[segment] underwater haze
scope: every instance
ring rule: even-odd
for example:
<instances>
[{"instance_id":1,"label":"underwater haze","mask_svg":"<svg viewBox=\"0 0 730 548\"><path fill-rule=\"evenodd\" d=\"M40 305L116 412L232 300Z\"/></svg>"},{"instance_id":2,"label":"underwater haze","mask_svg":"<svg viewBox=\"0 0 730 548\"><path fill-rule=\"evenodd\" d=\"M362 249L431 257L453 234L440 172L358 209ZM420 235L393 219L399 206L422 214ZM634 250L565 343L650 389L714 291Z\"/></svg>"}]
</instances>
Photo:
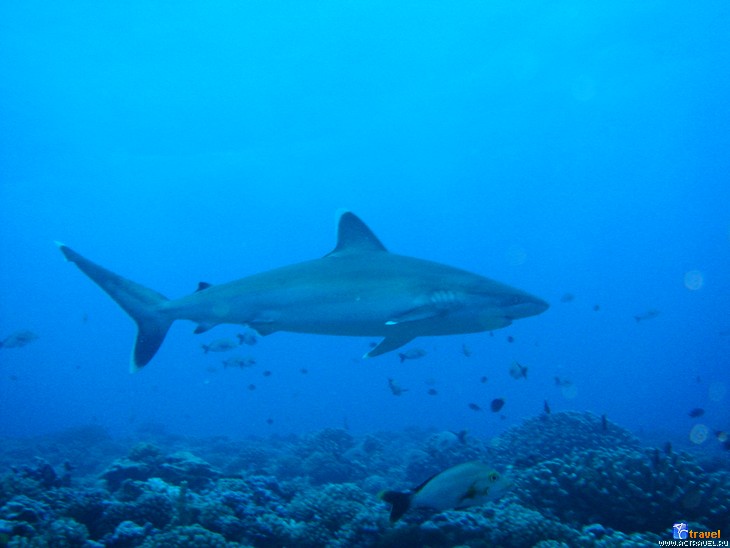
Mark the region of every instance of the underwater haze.
<instances>
[{"instance_id":1,"label":"underwater haze","mask_svg":"<svg viewBox=\"0 0 730 548\"><path fill-rule=\"evenodd\" d=\"M726 2L274 2L51 2L30 0L0 4L0 235L4 256L0 266L0 367L0 437L18 442L80 428L97 427L116 440L157 432L185 438L276 439L336 429L356 438L386 431L462 432L489 445L489 440L546 415L599 417L637 436L647 446L666 444L728 465L730 418L730 5ZM343 208L357 214L391 252L455 266L524 290L551 303L547 311L493 332L417 338L399 350L363 360L377 338L278 333L260 336L244 325L222 325L198 335L192 322L176 321L159 351L143 371L128 372L136 325L116 304L60 253L53 241L62 242L100 265L173 299L189 294L202 282L217 284L325 255L335 247L337 215ZM256 341L221 353L202 348L245 332ZM197 523L229 540L258 546L256 540ZM397 479L416 485L440 468ZM85 524L92 539L115 532ZM724 523L692 517L713 531ZM290 535L278 545L303 545Z\"/></svg>"}]
</instances>

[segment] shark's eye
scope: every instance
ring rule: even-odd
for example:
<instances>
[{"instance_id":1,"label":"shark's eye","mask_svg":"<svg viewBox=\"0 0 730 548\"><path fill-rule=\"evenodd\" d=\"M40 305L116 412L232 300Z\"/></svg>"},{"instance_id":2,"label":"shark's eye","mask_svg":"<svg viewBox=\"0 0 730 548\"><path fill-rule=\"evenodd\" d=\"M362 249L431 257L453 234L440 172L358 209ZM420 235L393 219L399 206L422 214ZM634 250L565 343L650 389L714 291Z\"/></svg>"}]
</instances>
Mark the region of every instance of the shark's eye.
<instances>
[{"instance_id":1,"label":"shark's eye","mask_svg":"<svg viewBox=\"0 0 730 548\"><path fill-rule=\"evenodd\" d=\"M491 472L488 477L491 482L496 482L499 478L499 474L495 472Z\"/></svg>"}]
</instances>

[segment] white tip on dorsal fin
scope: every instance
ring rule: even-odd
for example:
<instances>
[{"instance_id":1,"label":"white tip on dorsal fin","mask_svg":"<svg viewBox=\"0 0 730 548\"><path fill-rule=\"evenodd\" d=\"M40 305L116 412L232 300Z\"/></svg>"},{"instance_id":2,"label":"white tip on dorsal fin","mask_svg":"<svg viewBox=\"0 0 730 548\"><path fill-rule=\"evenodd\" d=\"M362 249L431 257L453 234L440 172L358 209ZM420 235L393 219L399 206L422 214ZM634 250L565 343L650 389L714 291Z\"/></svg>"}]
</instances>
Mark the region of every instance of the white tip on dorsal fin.
<instances>
[{"instance_id":1,"label":"white tip on dorsal fin","mask_svg":"<svg viewBox=\"0 0 730 548\"><path fill-rule=\"evenodd\" d=\"M388 252L380 241L361 219L349 211L343 210L339 218L337 229L337 243L335 249L326 256L336 256L349 253L376 252Z\"/></svg>"}]
</instances>

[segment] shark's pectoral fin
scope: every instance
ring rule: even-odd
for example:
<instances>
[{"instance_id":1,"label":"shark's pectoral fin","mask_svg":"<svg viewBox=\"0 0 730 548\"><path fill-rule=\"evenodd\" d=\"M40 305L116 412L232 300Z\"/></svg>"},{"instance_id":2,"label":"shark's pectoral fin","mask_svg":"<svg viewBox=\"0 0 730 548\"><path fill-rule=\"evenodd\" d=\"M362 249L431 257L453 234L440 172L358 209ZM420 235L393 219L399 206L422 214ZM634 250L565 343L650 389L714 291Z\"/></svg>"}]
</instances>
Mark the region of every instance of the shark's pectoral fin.
<instances>
[{"instance_id":1,"label":"shark's pectoral fin","mask_svg":"<svg viewBox=\"0 0 730 548\"><path fill-rule=\"evenodd\" d=\"M363 356L365 358L370 358L378 356L401 347L415 338L414 336L402 334L400 335L391 335L387 336L376 346Z\"/></svg>"},{"instance_id":2,"label":"shark's pectoral fin","mask_svg":"<svg viewBox=\"0 0 730 548\"><path fill-rule=\"evenodd\" d=\"M276 319L277 314L273 313L261 314L254 319L248 322L246 322L248 326L256 331L260 336L267 336L279 330L279 328Z\"/></svg>"}]
</instances>

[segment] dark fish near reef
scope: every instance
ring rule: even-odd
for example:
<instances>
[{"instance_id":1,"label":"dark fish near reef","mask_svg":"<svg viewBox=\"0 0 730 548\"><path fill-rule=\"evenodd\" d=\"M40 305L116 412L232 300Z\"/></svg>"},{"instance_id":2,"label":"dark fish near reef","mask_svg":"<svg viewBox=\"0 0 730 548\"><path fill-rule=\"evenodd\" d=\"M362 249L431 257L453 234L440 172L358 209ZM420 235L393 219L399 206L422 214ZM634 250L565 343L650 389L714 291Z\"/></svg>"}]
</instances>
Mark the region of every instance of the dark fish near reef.
<instances>
[{"instance_id":1,"label":"dark fish near reef","mask_svg":"<svg viewBox=\"0 0 730 548\"><path fill-rule=\"evenodd\" d=\"M216 340L207 345L203 344L201 346L205 353L212 352L226 352L234 349L239 346L234 340L226 338Z\"/></svg>"},{"instance_id":2,"label":"dark fish near reef","mask_svg":"<svg viewBox=\"0 0 730 548\"><path fill-rule=\"evenodd\" d=\"M401 348L416 337L473 333L508 327L513 321L542 313L549 307L548 303L523 291L467 271L430 261L390 253L370 229L352 212L344 212L339 216L336 247L324 257L256 274L228 283L202 286L200 290L181 298L171 300L159 293L116 274L94 263L63 244L58 245L63 255L112 297L136 322L138 330L130 367L134 372L149 363L157 352L173 322L184 319L197 323L196 333L201 333L224 323L247 325L263 337L278 331L348 336L383 337L380 343L364 356L373 357Z\"/></svg>"},{"instance_id":3,"label":"dark fish near reef","mask_svg":"<svg viewBox=\"0 0 730 548\"><path fill-rule=\"evenodd\" d=\"M605 414L604 414L602 415L601 416L601 426L603 431L607 431L608 429L608 422L607 418Z\"/></svg>"},{"instance_id":4,"label":"dark fish near reef","mask_svg":"<svg viewBox=\"0 0 730 548\"><path fill-rule=\"evenodd\" d=\"M398 396L402 395L405 392L409 390L407 389L401 388L396 382L393 378L388 378L388 384L391 391L393 395Z\"/></svg>"},{"instance_id":5,"label":"dark fish near reef","mask_svg":"<svg viewBox=\"0 0 730 548\"><path fill-rule=\"evenodd\" d=\"M505 400L501 398L497 398L492 400L490 407L491 411L495 413L499 412L504 406L505 404Z\"/></svg>"},{"instance_id":6,"label":"dark fish near reef","mask_svg":"<svg viewBox=\"0 0 730 548\"><path fill-rule=\"evenodd\" d=\"M418 348L412 348L403 353L397 353L401 363L407 360L412 360L419 359L427 355L427 353L425 350Z\"/></svg>"},{"instance_id":7,"label":"dark fish near reef","mask_svg":"<svg viewBox=\"0 0 730 548\"><path fill-rule=\"evenodd\" d=\"M20 330L11 334L1 341L0 342L0 347L5 348L17 348L22 347L38 339L38 335L29 330Z\"/></svg>"},{"instance_id":8,"label":"dark fish near reef","mask_svg":"<svg viewBox=\"0 0 730 548\"><path fill-rule=\"evenodd\" d=\"M482 410L480 406L478 404L474 403L469 403L468 405L469 409L473 410L474 411L480 411Z\"/></svg>"},{"instance_id":9,"label":"dark fish near reef","mask_svg":"<svg viewBox=\"0 0 730 548\"><path fill-rule=\"evenodd\" d=\"M233 367L240 368L246 368L254 366L256 362L255 358L251 357L235 356L222 361L225 368Z\"/></svg>"},{"instance_id":10,"label":"dark fish near reef","mask_svg":"<svg viewBox=\"0 0 730 548\"><path fill-rule=\"evenodd\" d=\"M528 368L520 364L516 361L513 361L509 369L509 373L514 379L527 378L527 374Z\"/></svg>"},{"instance_id":11,"label":"dark fish near reef","mask_svg":"<svg viewBox=\"0 0 730 548\"><path fill-rule=\"evenodd\" d=\"M572 385L572 381L568 380L570 379L565 379L555 375L554 380L556 385L560 387L568 387Z\"/></svg>"},{"instance_id":12,"label":"dark fish near reef","mask_svg":"<svg viewBox=\"0 0 730 548\"><path fill-rule=\"evenodd\" d=\"M644 313L633 316L637 323L646 320L652 319L657 317L660 313L657 309L650 309Z\"/></svg>"},{"instance_id":13,"label":"dark fish near reef","mask_svg":"<svg viewBox=\"0 0 730 548\"><path fill-rule=\"evenodd\" d=\"M688 412L688 416L692 418L698 418L704 415L706 411L702 408L693 408Z\"/></svg>"},{"instance_id":14,"label":"dark fish near reef","mask_svg":"<svg viewBox=\"0 0 730 548\"><path fill-rule=\"evenodd\" d=\"M255 345L257 342L257 338L255 334L251 332L237 333L237 337L239 340L240 345Z\"/></svg>"},{"instance_id":15,"label":"dark fish near reef","mask_svg":"<svg viewBox=\"0 0 730 548\"><path fill-rule=\"evenodd\" d=\"M574 295L570 293L566 293L561 297L560 301L561 303L565 303L572 302L574 299Z\"/></svg>"},{"instance_id":16,"label":"dark fish near reef","mask_svg":"<svg viewBox=\"0 0 730 548\"><path fill-rule=\"evenodd\" d=\"M391 504L390 521L395 522L407 512L409 508L430 508L436 511L464 508L484 504L500 497L511 485L511 481L486 464L475 461L455 465L433 476L420 485L406 492L386 491L379 493L379 498L385 502Z\"/></svg>"},{"instance_id":17,"label":"dark fish near reef","mask_svg":"<svg viewBox=\"0 0 730 548\"><path fill-rule=\"evenodd\" d=\"M551 409L547 400L544 400L544 412L547 414L551 414Z\"/></svg>"}]
</instances>

